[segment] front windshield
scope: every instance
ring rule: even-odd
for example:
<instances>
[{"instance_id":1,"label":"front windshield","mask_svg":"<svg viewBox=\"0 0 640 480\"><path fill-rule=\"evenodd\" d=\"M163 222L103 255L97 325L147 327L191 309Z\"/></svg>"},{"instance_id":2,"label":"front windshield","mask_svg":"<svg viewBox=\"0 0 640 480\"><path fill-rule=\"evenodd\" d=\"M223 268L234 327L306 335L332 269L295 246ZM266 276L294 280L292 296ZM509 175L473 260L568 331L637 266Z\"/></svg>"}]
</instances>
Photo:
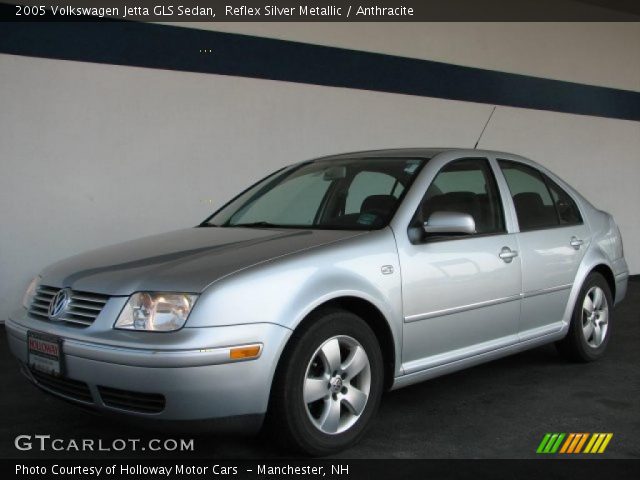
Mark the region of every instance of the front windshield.
<instances>
[{"instance_id":1,"label":"front windshield","mask_svg":"<svg viewBox=\"0 0 640 480\"><path fill-rule=\"evenodd\" d=\"M394 213L403 194L407 190L425 161L418 158L354 158L337 160L320 160L296 165L277 172L258 183L237 197L202 224L202 226L279 228L298 228L364 230L378 229L387 225Z\"/></svg>"}]
</instances>

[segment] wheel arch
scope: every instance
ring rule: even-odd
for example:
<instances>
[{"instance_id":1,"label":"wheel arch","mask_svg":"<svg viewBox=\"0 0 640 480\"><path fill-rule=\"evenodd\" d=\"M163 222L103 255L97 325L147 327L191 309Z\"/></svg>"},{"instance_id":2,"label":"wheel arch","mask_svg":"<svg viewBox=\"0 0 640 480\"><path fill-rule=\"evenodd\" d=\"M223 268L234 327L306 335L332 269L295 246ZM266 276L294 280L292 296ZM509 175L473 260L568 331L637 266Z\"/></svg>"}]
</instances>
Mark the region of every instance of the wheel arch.
<instances>
[{"instance_id":1,"label":"wheel arch","mask_svg":"<svg viewBox=\"0 0 640 480\"><path fill-rule=\"evenodd\" d=\"M612 268L603 252L599 249L590 249L583 260L577 272L563 319L564 326L561 330L567 332L580 291L589 275L593 272L598 272L606 279L607 283L611 290L612 297L615 298L615 279Z\"/></svg>"},{"instance_id":2,"label":"wheel arch","mask_svg":"<svg viewBox=\"0 0 640 480\"><path fill-rule=\"evenodd\" d=\"M396 352L394 340L392 332L388 322L383 313L372 303L362 298L353 296L342 296L330 300L320 305L313 310L312 313L325 308L336 308L351 312L359 317L368 324L375 334L379 344L383 358L384 368L384 384L385 390L389 389L393 383L396 362L395 358Z\"/></svg>"},{"instance_id":3,"label":"wheel arch","mask_svg":"<svg viewBox=\"0 0 640 480\"><path fill-rule=\"evenodd\" d=\"M310 309L295 326L294 334L290 336L284 347L276 368L278 369L296 337L295 332L304 328L320 312L324 310L338 309L350 312L361 318L373 331L377 339L382 353L384 368L384 390L390 389L394 381L396 362L396 347L391 327L386 317L375 304L364 298L352 295L343 295L326 300Z\"/></svg>"},{"instance_id":4,"label":"wheel arch","mask_svg":"<svg viewBox=\"0 0 640 480\"><path fill-rule=\"evenodd\" d=\"M606 280L611 292L612 298L615 299L616 297L616 286L614 274L612 269L607 265L603 263L599 263L601 264L596 265L591 269L589 273L596 272L601 274Z\"/></svg>"}]
</instances>

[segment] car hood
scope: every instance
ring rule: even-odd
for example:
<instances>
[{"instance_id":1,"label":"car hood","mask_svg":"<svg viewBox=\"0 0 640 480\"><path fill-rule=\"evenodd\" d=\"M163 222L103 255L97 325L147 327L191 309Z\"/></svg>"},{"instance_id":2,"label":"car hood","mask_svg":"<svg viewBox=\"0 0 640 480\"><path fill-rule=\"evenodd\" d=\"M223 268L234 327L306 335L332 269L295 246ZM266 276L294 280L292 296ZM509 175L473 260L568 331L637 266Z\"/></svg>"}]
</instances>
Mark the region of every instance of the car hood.
<instances>
[{"instance_id":1,"label":"car hood","mask_svg":"<svg viewBox=\"0 0 640 480\"><path fill-rule=\"evenodd\" d=\"M42 284L110 295L129 295L136 291L167 291L200 292L214 281L245 268L286 255L358 235L364 233L355 231L202 227L180 230L139 239L83 253L54 264L42 272Z\"/></svg>"}]
</instances>

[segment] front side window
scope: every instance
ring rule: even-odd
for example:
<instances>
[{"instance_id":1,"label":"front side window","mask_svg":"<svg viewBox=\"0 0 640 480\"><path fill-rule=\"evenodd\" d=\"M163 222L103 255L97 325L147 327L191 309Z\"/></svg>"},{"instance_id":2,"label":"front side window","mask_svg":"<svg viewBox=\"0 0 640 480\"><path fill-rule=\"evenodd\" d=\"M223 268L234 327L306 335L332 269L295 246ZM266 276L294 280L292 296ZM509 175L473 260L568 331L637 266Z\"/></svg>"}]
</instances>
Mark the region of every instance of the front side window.
<instances>
[{"instance_id":1,"label":"front side window","mask_svg":"<svg viewBox=\"0 0 640 480\"><path fill-rule=\"evenodd\" d=\"M346 200L345 213L350 214L360 212L364 201L369 197L377 195L390 195L396 199L399 197L403 190L403 186L394 176L384 173L368 171L363 171L356 175L350 185Z\"/></svg>"},{"instance_id":2,"label":"front side window","mask_svg":"<svg viewBox=\"0 0 640 480\"><path fill-rule=\"evenodd\" d=\"M508 185L516 211L520 230L524 231L556 227L560 224L556 210L556 206L542 174L538 170L523 164L515 162L500 160L499 164Z\"/></svg>"},{"instance_id":3,"label":"front side window","mask_svg":"<svg viewBox=\"0 0 640 480\"><path fill-rule=\"evenodd\" d=\"M453 161L441 169L427 190L412 224L419 227L435 212L455 212L468 214L474 219L477 234L493 234L505 232L504 215L496 182L487 158L472 158Z\"/></svg>"},{"instance_id":4,"label":"front side window","mask_svg":"<svg viewBox=\"0 0 640 480\"><path fill-rule=\"evenodd\" d=\"M237 197L207 220L201 226L238 227L246 226L266 228L270 227L360 230L378 229L386 226L395 212L402 197L427 159L405 158L356 158L336 160L319 160L289 167L266 178Z\"/></svg>"}]
</instances>

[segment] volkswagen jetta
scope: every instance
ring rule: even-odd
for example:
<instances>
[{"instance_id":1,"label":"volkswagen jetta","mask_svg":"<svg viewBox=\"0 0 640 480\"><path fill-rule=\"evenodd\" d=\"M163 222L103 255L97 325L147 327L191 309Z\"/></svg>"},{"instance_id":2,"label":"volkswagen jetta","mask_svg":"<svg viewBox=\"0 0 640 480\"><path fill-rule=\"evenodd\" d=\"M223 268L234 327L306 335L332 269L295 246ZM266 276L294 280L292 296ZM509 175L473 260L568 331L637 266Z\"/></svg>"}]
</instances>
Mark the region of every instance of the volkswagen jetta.
<instances>
[{"instance_id":1,"label":"volkswagen jetta","mask_svg":"<svg viewBox=\"0 0 640 480\"><path fill-rule=\"evenodd\" d=\"M349 446L361 438L384 392L553 341L568 359L587 362L603 356L613 329L613 307L625 296L628 274L620 233L611 215L599 210L557 176L532 161L508 153L457 149L407 149L351 153L302 162L279 170L237 196L196 227L132 241L78 255L46 268L28 287L20 310L7 321L9 343L26 376L43 390L98 410L157 420L213 420L247 430L272 422L287 443L310 454L327 454Z\"/></svg>"}]
</instances>

